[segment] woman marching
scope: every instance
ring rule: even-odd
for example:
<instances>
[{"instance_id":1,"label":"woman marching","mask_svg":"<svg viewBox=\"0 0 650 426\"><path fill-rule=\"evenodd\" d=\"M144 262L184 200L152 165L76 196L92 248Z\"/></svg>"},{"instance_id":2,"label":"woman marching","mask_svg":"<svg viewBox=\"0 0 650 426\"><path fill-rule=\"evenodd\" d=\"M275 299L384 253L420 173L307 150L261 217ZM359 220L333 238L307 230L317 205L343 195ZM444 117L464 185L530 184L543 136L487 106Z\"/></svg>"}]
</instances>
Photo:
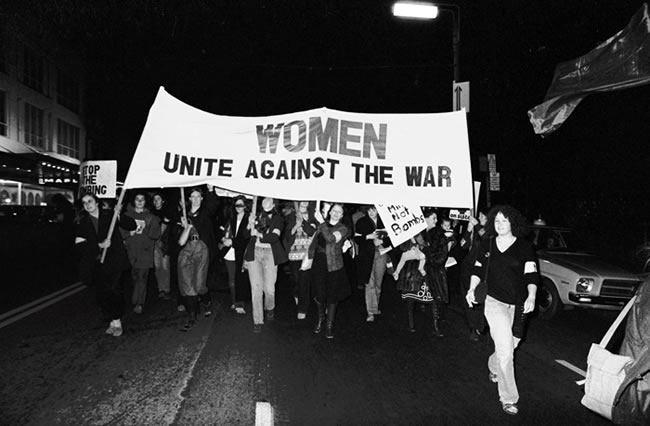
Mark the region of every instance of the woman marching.
<instances>
[{"instance_id":1,"label":"woman marching","mask_svg":"<svg viewBox=\"0 0 650 426\"><path fill-rule=\"evenodd\" d=\"M240 195L234 198L234 212L228 220L225 227L225 234L221 241L224 246L229 248L226 252L224 258L228 276L228 282L231 299L231 309L240 314L245 314L245 301L250 298L250 287L248 283L246 274L243 270L243 261L244 253L251 237L249 226L249 214L246 208L245 197Z\"/></svg>"},{"instance_id":2,"label":"woman marching","mask_svg":"<svg viewBox=\"0 0 650 426\"><path fill-rule=\"evenodd\" d=\"M112 235L108 235L113 212L109 210L101 210L98 198L94 194L86 193L80 198L83 208L82 216L76 226L75 235L76 248L80 251L80 279L87 285L95 285L97 301L105 317L111 321L106 333L118 337L122 335L123 331L121 320L124 311L123 290L121 279L122 273L130 268L128 256L117 226L113 229ZM124 231L132 231L136 229L136 223L130 216L120 215L117 223ZM100 259L103 249L107 249L103 264Z\"/></svg>"},{"instance_id":3,"label":"woman marching","mask_svg":"<svg viewBox=\"0 0 650 426\"><path fill-rule=\"evenodd\" d=\"M291 274L293 296L297 306L297 319L301 320L305 319L309 309L310 293L310 271L301 269L302 261L306 256L314 234L319 224L315 219L313 202L305 201L296 202L297 208L295 212L290 214L287 218L283 237L284 245L288 255Z\"/></svg>"},{"instance_id":4,"label":"woman marching","mask_svg":"<svg viewBox=\"0 0 650 426\"><path fill-rule=\"evenodd\" d=\"M539 279L536 254L532 244L524 239L526 228L525 220L519 211L510 206L495 206L488 214L487 233L496 237L482 242L466 297L467 302L470 306L476 304L475 290L482 277L486 277L487 285L487 294L485 302L485 314L495 346L495 351L488 359L489 379L498 384L498 391L503 411L511 415L517 415L519 395L514 375L514 351L518 345L522 336L524 316L534 310L537 286Z\"/></svg>"},{"instance_id":5,"label":"woman marching","mask_svg":"<svg viewBox=\"0 0 650 426\"><path fill-rule=\"evenodd\" d=\"M277 276L278 265L288 261L280 239L284 223L282 216L277 211L274 198L265 198L262 202L262 210L257 217L251 215L249 222L251 229L251 237L243 259L248 270L251 288L252 308L254 326L253 331L257 333L261 332L265 317L267 321L272 321L274 317L275 301L275 287Z\"/></svg>"},{"instance_id":6,"label":"woman marching","mask_svg":"<svg viewBox=\"0 0 650 426\"><path fill-rule=\"evenodd\" d=\"M448 302L448 289L445 265L448 253L446 241L442 232L436 226L438 218L436 209L423 209L427 228L416 239L420 251L425 255L424 274L420 271L420 259L407 260L397 279L397 289L400 290L402 299L406 301L408 318L408 328L410 332L414 332L414 309L415 303L431 304L433 325L432 330L433 337L443 337L440 322L440 313L441 305Z\"/></svg>"},{"instance_id":7,"label":"woman marching","mask_svg":"<svg viewBox=\"0 0 650 426\"><path fill-rule=\"evenodd\" d=\"M325 221L319 212L315 217L320 223L309 250L309 256L313 261L311 277L318 311L317 323L313 331L317 334L321 332L326 320L326 338L330 339L334 338L333 331L337 303L350 295L351 290L347 281L343 260L343 245L351 231L342 222L344 211L343 205L339 203L333 203L330 208Z\"/></svg>"},{"instance_id":8,"label":"woman marching","mask_svg":"<svg viewBox=\"0 0 650 426\"><path fill-rule=\"evenodd\" d=\"M204 201L203 190L194 187L190 192L189 198L190 202L190 209L187 213L187 217L181 217L181 223L183 230L177 243L182 247L178 256L178 270L179 290L184 299L184 304L190 316L188 322L182 327L180 331L188 331L196 322L201 304L203 308L205 317L211 315L211 300L207 285L207 278L211 252L215 251L216 245L212 223L212 217L216 209L214 204L210 202L203 205Z\"/></svg>"}]
</instances>

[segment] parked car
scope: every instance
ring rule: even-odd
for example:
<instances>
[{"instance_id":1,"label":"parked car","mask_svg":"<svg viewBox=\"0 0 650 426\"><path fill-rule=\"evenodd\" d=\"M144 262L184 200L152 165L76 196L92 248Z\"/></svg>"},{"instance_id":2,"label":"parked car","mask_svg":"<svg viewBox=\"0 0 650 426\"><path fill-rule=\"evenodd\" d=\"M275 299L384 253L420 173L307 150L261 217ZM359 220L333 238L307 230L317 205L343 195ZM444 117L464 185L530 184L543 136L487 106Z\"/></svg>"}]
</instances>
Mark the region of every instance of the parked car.
<instances>
[{"instance_id":1,"label":"parked car","mask_svg":"<svg viewBox=\"0 0 650 426\"><path fill-rule=\"evenodd\" d=\"M580 249L575 233L571 229L534 224L531 228L531 238L538 251L541 280L537 293L538 317L545 319L552 318L565 308L576 307L604 309L621 309L634 294L642 281L639 276L621 267L616 266L597 256Z\"/></svg>"}]
</instances>

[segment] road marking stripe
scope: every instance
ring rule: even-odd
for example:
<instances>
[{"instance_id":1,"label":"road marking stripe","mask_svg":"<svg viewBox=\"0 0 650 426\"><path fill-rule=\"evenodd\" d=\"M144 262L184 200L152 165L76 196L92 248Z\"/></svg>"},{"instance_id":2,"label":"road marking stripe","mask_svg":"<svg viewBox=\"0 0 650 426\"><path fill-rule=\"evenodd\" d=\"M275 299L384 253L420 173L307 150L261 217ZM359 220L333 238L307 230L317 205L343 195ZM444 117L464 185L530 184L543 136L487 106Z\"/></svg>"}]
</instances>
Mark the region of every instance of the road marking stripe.
<instances>
[{"instance_id":1,"label":"road marking stripe","mask_svg":"<svg viewBox=\"0 0 650 426\"><path fill-rule=\"evenodd\" d=\"M582 376L582 377L586 377L586 372L583 370L577 367L566 361L562 360L555 360L556 362L574 372ZM580 386L584 384L586 380L579 380L575 383Z\"/></svg>"},{"instance_id":2,"label":"road marking stripe","mask_svg":"<svg viewBox=\"0 0 650 426\"><path fill-rule=\"evenodd\" d=\"M59 296L53 299L48 300L28 310L18 314L4 321L0 322L0 328L5 327L23 318L41 310L57 302L74 294L83 290L88 286L82 284L81 286L74 288L70 291Z\"/></svg>"},{"instance_id":3,"label":"road marking stripe","mask_svg":"<svg viewBox=\"0 0 650 426\"><path fill-rule=\"evenodd\" d=\"M76 283L45 296L33 301L0 315L0 321L12 316L18 313L26 310L33 306L37 305L45 301L55 297L62 293L68 292L70 290L77 287L82 285L81 281Z\"/></svg>"},{"instance_id":4,"label":"road marking stripe","mask_svg":"<svg viewBox=\"0 0 650 426\"><path fill-rule=\"evenodd\" d=\"M271 404L267 402L256 402L255 426L273 426L273 410Z\"/></svg>"}]
</instances>

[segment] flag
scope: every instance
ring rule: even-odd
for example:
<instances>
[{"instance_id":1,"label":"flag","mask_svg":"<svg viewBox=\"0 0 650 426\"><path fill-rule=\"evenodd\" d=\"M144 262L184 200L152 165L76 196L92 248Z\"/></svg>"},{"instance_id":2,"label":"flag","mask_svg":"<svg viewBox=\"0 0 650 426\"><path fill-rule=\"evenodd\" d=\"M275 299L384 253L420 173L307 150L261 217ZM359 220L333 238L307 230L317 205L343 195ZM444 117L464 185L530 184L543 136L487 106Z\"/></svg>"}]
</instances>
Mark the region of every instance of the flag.
<instances>
[{"instance_id":1,"label":"flag","mask_svg":"<svg viewBox=\"0 0 650 426\"><path fill-rule=\"evenodd\" d=\"M585 55L557 65L551 86L548 90L543 103L528 111L528 116L536 134L548 135L557 130L586 96L592 93L614 91L644 85L650 83L650 21L648 17L648 6L645 2L625 28Z\"/></svg>"}]
</instances>

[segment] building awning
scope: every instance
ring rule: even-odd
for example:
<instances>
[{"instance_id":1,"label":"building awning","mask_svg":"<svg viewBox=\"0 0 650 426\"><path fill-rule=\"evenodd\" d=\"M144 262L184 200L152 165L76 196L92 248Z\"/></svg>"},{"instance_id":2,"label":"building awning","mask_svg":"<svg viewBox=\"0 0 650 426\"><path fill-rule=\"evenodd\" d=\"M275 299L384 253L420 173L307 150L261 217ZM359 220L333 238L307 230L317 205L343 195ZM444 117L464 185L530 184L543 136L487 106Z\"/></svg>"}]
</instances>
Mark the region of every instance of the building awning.
<instances>
[{"instance_id":1,"label":"building awning","mask_svg":"<svg viewBox=\"0 0 650 426\"><path fill-rule=\"evenodd\" d=\"M29 154L38 153L39 151L22 142L0 136L0 151L8 153L19 154Z\"/></svg>"}]
</instances>

